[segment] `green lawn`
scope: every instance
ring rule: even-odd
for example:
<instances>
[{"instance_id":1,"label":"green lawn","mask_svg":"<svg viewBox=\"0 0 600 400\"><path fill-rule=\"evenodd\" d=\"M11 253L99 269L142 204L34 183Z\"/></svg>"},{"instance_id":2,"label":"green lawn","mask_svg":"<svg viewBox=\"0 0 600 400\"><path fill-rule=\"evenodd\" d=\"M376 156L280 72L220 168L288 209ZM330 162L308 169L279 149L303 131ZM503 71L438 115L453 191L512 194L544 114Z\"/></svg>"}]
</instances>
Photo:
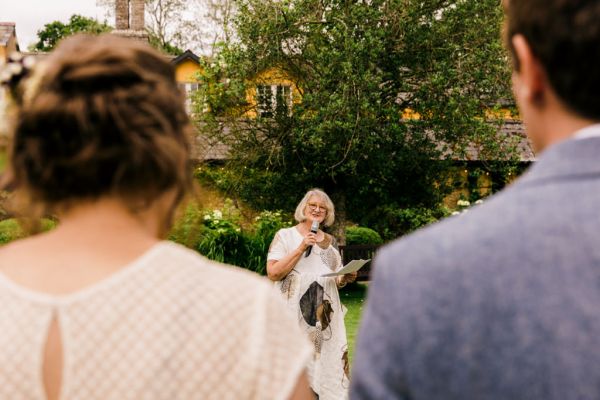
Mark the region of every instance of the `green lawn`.
<instances>
[{"instance_id":1,"label":"green lawn","mask_svg":"<svg viewBox=\"0 0 600 400\"><path fill-rule=\"evenodd\" d=\"M348 310L345 318L345 322L347 334L349 353L349 359L351 366L354 354L354 347L364 303L366 297L367 285L363 283L357 283L340 290L340 296L342 303L346 306Z\"/></svg>"}]
</instances>

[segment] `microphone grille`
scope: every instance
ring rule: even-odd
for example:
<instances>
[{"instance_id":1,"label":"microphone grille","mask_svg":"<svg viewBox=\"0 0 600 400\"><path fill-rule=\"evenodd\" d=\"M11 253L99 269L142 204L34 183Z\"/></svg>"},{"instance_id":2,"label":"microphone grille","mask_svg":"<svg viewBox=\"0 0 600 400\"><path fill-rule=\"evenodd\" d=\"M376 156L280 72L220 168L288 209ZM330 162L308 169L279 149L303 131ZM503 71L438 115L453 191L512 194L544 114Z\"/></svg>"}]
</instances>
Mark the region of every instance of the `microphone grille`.
<instances>
[{"instance_id":1,"label":"microphone grille","mask_svg":"<svg viewBox=\"0 0 600 400\"><path fill-rule=\"evenodd\" d=\"M315 220L312 222L311 231L315 231L316 232L318 230L319 226L319 222Z\"/></svg>"}]
</instances>

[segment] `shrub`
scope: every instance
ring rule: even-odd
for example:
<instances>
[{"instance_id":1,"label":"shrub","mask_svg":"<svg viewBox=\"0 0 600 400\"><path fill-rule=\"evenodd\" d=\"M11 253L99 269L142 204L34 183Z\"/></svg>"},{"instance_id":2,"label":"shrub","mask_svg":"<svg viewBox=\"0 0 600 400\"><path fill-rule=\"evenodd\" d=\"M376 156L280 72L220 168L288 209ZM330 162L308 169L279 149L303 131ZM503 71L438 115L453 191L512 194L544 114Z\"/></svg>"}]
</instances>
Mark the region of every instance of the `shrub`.
<instances>
[{"instance_id":1,"label":"shrub","mask_svg":"<svg viewBox=\"0 0 600 400\"><path fill-rule=\"evenodd\" d=\"M17 239L24 238L28 235L23 228L17 219L13 218L11 218L0 221L0 244L5 244ZM41 225L41 231L48 231L52 229L56 226L56 221L46 218L44 218L40 221Z\"/></svg>"},{"instance_id":2,"label":"shrub","mask_svg":"<svg viewBox=\"0 0 600 400\"><path fill-rule=\"evenodd\" d=\"M202 227L202 219L204 215L196 203L190 203L183 209L178 211L173 226L168 235L168 239L193 249L197 249L200 241L200 231Z\"/></svg>"},{"instance_id":3,"label":"shrub","mask_svg":"<svg viewBox=\"0 0 600 400\"><path fill-rule=\"evenodd\" d=\"M365 227L355 226L351 226L346 228L346 245L379 245L383 243L381 236L375 230Z\"/></svg>"},{"instance_id":4,"label":"shrub","mask_svg":"<svg viewBox=\"0 0 600 400\"><path fill-rule=\"evenodd\" d=\"M279 229L291 226L291 222L285 218L281 212L264 211L257 216L251 226L246 229L242 228L238 211L230 203L226 203L223 211L218 209L202 212L196 208L186 209L178 219L168 238L198 251L209 259L234 265L254 271L260 274L265 274L268 249L275 234Z\"/></svg>"},{"instance_id":5,"label":"shrub","mask_svg":"<svg viewBox=\"0 0 600 400\"><path fill-rule=\"evenodd\" d=\"M203 226L200 232L197 249L200 253L213 260L230 264L241 266L245 266L248 255L248 251L247 239L237 221L236 217L229 213L225 219L222 210L215 209L209 212L205 213L202 220Z\"/></svg>"},{"instance_id":6,"label":"shrub","mask_svg":"<svg viewBox=\"0 0 600 400\"><path fill-rule=\"evenodd\" d=\"M197 250L202 254L210 259L217 261L252 269L248 263L250 252L249 239L240 229L233 226L222 226L217 229L213 229L206 227L201 231L201 239L198 245Z\"/></svg>"},{"instance_id":7,"label":"shrub","mask_svg":"<svg viewBox=\"0 0 600 400\"><path fill-rule=\"evenodd\" d=\"M250 237L251 242L250 249L251 249L248 262L249 268L263 275L266 274L266 266L268 249L276 233L279 229L286 228L292 225L291 221L287 220L280 211L273 212L269 211L263 211L260 215L256 217L252 233Z\"/></svg>"},{"instance_id":8,"label":"shrub","mask_svg":"<svg viewBox=\"0 0 600 400\"><path fill-rule=\"evenodd\" d=\"M450 211L444 207L440 207L432 209L421 207L398 208L387 206L376 209L372 212L366 220L367 224L372 227L387 241L406 234L427 225L437 221L440 219L450 215Z\"/></svg>"}]
</instances>

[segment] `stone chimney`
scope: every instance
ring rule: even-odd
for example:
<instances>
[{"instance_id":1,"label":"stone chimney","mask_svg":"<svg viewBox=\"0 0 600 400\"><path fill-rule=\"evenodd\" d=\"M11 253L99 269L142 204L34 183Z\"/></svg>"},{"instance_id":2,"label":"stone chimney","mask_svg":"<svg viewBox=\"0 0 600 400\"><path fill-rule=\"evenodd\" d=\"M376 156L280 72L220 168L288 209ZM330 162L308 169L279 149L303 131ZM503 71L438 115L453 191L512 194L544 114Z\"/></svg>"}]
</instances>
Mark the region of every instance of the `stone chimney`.
<instances>
[{"instance_id":1,"label":"stone chimney","mask_svg":"<svg viewBox=\"0 0 600 400\"><path fill-rule=\"evenodd\" d=\"M116 29L112 33L116 35L137 40L148 41L148 36L145 30L145 21L144 17L145 9L145 0L115 0L115 21Z\"/></svg>"},{"instance_id":2,"label":"stone chimney","mask_svg":"<svg viewBox=\"0 0 600 400\"><path fill-rule=\"evenodd\" d=\"M130 28L135 31L143 31L145 28L144 14L145 12L145 0L131 0L131 13L132 15Z\"/></svg>"},{"instance_id":3,"label":"stone chimney","mask_svg":"<svg viewBox=\"0 0 600 400\"><path fill-rule=\"evenodd\" d=\"M116 30L125 30L129 29L129 0L116 0L115 4L116 26Z\"/></svg>"}]
</instances>

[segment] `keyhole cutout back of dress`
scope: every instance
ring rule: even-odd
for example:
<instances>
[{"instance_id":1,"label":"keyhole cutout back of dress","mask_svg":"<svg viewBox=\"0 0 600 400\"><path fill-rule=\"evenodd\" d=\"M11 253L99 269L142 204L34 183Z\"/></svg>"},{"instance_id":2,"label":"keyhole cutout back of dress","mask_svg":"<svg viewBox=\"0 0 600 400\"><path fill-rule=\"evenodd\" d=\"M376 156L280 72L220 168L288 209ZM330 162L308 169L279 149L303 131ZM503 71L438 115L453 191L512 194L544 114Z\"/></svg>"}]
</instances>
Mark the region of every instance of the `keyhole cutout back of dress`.
<instances>
[{"instance_id":1,"label":"keyhole cutout back of dress","mask_svg":"<svg viewBox=\"0 0 600 400\"><path fill-rule=\"evenodd\" d=\"M60 324L57 314L55 313L49 326L46 343L44 348L42 374L43 384L47 400L58 400L60 397L62 383L63 359L63 347Z\"/></svg>"}]
</instances>

